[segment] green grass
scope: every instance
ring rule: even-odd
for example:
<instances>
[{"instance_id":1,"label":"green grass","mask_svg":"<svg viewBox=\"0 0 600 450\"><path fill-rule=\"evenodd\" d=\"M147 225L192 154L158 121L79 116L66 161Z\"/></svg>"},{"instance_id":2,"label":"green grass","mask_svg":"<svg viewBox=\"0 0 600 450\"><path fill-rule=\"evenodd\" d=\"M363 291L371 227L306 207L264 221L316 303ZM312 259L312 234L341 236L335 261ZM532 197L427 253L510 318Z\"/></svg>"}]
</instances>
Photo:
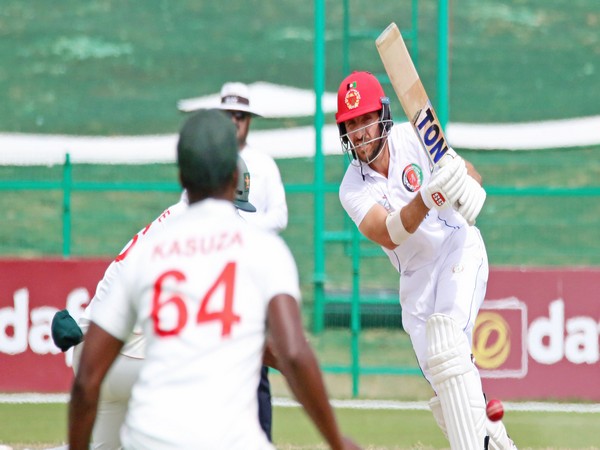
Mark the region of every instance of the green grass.
<instances>
[{"instance_id":1,"label":"green grass","mask_svg":"<svg viewBox=\"0 0 600 450\"><path fill-rule=\"evenodd\" d=\"M177 100L217 92L225 80L252 82L260 80L306 88L313 87L314 3L283 0L276 2L244 1L214 2L147 0L143 2L123 2L112 0L65 0L60 2L5 0L0 13L0 57L4 63L0 72L0 91L4 93L0 108L0 131L112 135L129 134L171 133L179 127L182 118L176 109ZM597 28L600 20L596 0L512 0L500 3L494 0L466 0L450 3L450 113L453 121L486 122L526 121L600 114L599 39ZM353 31L370 30L381 31L394 20L404 29L410 26L410 2L383 2L373 9L367 0L350 0L350 26ZM419 72L431 96L436 99L437 2L419 1ZM326 89L334 92L345 74L342 67L343 2L326 1ZM351 42L350 69L383 70L372 38ZM295 124L299 121L258 121L257 127Z\"/></svg>"},{"instance_id":2,"label":"green grass","mask_svg":"<svg viewBox=\"0 0 600 450\"><path fill-rule=\"evenodd\" d=\"M447 449L449 445L435 423L430 411L343 410L338 408L337 413L343 430L366 448L395 450L406 449ZM600 416L595 414L537 413L525 412L508 413L504 423L521 450L530 449L583 449L598 448L598 441L592 430L595 423ZM315 433L311 426L303 416L303 412L297 409L287 411L277 408L274 413L275 432L274 439L280 449L303 447L307 449L319 448L318 444L323 442ZM293 434L287 427L289 421L294 424ZM279 431L277 427L279 421L285 429ZM293 442L293 446L288 446L286 442Z\"/></svg>"},{"instance_id":3,"label":"green grass","mask_svg":"<svg viewBox=\"0 0 600 450\"><path fill-rule=\"evenodd\" d=\"M336 409L341 429L365 448L374 450L447 449L448 445L428 411L376 410L362 410ZM521 450L533 449L599 449L596 428L600 414L556 413L547 413L507 411L504 421L509 431ZM0 404L0 444L13 446L15 450L30 448L40 449L63 443L66 439L66 404ZM274 441L280 450L311 450L327 448L304 412L298 408L274 407Z\"/></svg>"},{"instance_id":4,"label":"green grass","mask_svg":"<svg viewBox=\"0 0 600 450\"><path fill-rule=\"evenodd\" d=\"M0 443L14 445L18 443L23 444L50 444L63 442L66 438L67 416L66 417L67 404L60 404L49 403L45 404L0 404L0 422L2 426L0 430Z\"/></svg>"}]
</instances>

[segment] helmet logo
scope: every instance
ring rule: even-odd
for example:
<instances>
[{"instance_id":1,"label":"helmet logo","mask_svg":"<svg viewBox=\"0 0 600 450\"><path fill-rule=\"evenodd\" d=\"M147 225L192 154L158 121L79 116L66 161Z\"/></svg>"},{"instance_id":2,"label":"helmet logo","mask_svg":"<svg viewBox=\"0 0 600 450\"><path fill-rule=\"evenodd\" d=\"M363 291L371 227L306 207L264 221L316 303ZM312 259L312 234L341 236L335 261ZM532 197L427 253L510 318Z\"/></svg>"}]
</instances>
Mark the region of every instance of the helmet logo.
<instances>
[{"instance_id":1,"label":"helmet logo","mask_svg":"<svg viewBox=\"0 0 600 450\"><path fill-rule=\"evenodd\" d=\"M413 163L406 166L403 171L402 176L402 181L404 186L409 192L413 192L417 191L421 187L423 180L423 176L422 169L418 165Z\"/></svg>"},{"instance_id":2,"label":"helmet logo","mask_svg":"<svg viewBox=\"0 0 600 450\"><path fill-rule=\"evenodd\" d=\"M248 192L250 188L250 174L247 172L245 172L244 175L244 188L245 192Z\"/></svg>"},{"instance_id":3,"label":"helmet logo","mask_svg":"<svg viewBox=\"0 0 600 450\"><path fill-rule=\"evenodd\" d=\"M360 102L361 97L359 92L356 89L352 88L346 93L345 98L345 103L348 109L352 110L358 107Z\"/></svg>"}]
</instances>

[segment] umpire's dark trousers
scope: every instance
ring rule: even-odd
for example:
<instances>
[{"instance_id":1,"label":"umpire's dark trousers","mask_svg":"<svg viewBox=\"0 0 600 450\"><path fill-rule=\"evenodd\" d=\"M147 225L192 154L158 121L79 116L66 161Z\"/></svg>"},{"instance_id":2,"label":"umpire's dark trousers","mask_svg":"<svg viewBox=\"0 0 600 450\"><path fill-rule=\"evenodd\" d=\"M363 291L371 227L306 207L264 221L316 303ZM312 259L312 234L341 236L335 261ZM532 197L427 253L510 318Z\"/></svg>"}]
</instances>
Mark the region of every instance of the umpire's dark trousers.
<instances>
[{"instance_id":1,"label":"umpire's dark trousers","mask_svg":"<svg viewBox=\"0 0 600 450\"><path fill-rule=\"evenodd\" d=\"M261 370L261 375L258 390L258 411L260 424L270 441L272 441L272 411L271 396L270 383L268 377L268 366L263 366Z\"/></svg>"}]
</instances>

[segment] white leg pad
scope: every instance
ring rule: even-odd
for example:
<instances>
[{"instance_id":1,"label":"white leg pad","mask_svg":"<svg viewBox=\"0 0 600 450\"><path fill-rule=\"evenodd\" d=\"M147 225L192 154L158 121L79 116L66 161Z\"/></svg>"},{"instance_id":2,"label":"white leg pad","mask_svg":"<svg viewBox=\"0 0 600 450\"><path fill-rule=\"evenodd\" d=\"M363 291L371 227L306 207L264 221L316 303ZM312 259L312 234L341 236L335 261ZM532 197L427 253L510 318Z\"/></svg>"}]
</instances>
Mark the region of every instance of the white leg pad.
<instances>
[{"instance_id":1,"label":"white leg pad","mask_svg":"<svg viewBox=\"0 0 600 450\"><path fill-rule=\"evenodd\" d=\"M502 422L500 421L493 422L486 418L486 431L489 438L488 450L517 450L517 448L513 441L508 436L506 430ZM448 434L439 397L435 396L429 400L429 406L436 422L445 437L448 438Z\"/></svg>"},{"instance_id":2,"label":"white leg pad","mask_svg":"<svg viewBox=\"0 0 600 450\"><path fill-rule=\"evenodd\" d=\"M486 429L489 439L488 450L516 450L516 447L513 442L508 436L505 427L501 421L493 422L486 418Z\"/></svg>"},{"instance_id":3,"label":"white leg pad","mask_svg":"<svg viewBox=\"0 0 600 450\"><path fill-rule=\"evenodd\" d=\"M512 440L508 436L505 427L501 421L493 422L486 418L486 431L489 438L488 450L517 450L517 448ZM439 397L435 396L429 400L429 406L436 422L445 437L448 438L448 434Z\"/></svg>"},{"instance_id":4,"label":"white leg pad","mask_svg":"<svg viewBox=\"0 0 600 450\"><path fill-rule=\"evenodd\" d=\"M486 423L485 402L478 372L471 360L471 349L467 337L451 317L441 314L434 314L428 320L426 326L428 345L428 364L433 385L441 404L449 441L452 450L483 450L486 433Z\"/></svg>"},{"instance_id":5,"label":"white leg pad","mask_svg":"<svg viewBox=\"0 0 600 450\"><path fill-rule=\"evenodd\" d=\"M436 397L431 398L429 402L429 406L433 414L435 420L445 437L448 438L448 435L444 419L441 403L438 396L434 396Z\"/></svg>"}]
</instances>

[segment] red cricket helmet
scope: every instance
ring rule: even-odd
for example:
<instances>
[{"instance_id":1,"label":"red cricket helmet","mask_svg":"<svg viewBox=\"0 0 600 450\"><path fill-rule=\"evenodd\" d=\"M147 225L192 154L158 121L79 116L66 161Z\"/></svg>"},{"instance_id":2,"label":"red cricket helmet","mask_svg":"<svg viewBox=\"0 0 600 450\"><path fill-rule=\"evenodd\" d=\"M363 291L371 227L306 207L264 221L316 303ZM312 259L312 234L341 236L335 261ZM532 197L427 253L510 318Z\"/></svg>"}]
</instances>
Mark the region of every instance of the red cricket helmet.
<instances>
[{"instance_id":1,"label":"red cricket helmet","mask_svg":"<svg viewBox=\"0 0 600 450\"><path fill-rule=\"evenodd\" d=\"M372 73L364 71L355 71L344 79L340 85L337 96L337 105L336 122L339 124L356 117L375 111L381 110L383 107L382 99L386 98L383 88L377 79Z\"/></svg>"},{"instance_id":2,"label":"red cricket helmet","mask_svg":"<svg viewBox=\"0 0 600 450\"><path fill-rule=\"evenodd\" d=\"M338 91L336 120L338 127L343 152L348 156L351 163L357 165L361 164L356 152L356 146L351 142L345 125L345 121L376 111L381 111L379 119L381 134L375 139L381 141L378 150L370 159L363 161L370 164L378 157L383 147L384 142L393 124L390 108L390 102L377 78L371 72L361 71L355 71L342 81ZM370 142L366 141L360 145L364 145Z\"/></svg>"}]
</instances>

